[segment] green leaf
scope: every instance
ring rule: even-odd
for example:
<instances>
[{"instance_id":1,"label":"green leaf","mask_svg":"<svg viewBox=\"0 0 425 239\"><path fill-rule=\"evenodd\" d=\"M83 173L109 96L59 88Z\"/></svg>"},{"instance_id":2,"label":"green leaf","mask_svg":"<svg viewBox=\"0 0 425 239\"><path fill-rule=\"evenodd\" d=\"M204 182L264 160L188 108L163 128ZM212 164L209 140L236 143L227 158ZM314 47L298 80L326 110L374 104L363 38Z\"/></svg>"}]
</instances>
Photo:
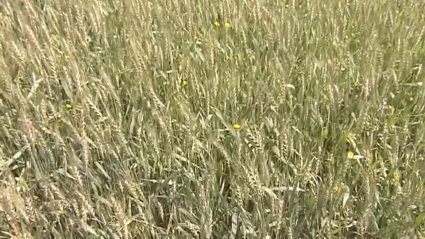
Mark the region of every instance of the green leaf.
<instances>
[{"instance_id":1,"label":"green leaf","mask_svg":"<svg viewBox=\"0 0 425 239\"><path fill-rule=\"evenodd\" d=\"M425 218L425 212L422 212L424 213L420 213L416 218L415 221L415 225L414 227L416 228L420 226L423 222Z\"/></svg>"}]
</instances>

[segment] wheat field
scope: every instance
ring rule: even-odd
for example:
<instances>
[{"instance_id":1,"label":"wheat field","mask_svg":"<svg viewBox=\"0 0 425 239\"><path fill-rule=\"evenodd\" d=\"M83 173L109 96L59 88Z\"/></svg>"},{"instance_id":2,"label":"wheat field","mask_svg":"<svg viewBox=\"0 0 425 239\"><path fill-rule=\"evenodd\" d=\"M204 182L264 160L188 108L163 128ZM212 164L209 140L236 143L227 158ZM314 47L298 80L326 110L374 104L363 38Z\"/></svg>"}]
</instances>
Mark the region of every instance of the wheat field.
<instances>
[{"instance_id":1,"label":"wheat field","mask_svg":"<svg viewBox=\"0 0 425 239\"><path fill-rule=\"evenodd\" d=\"M0 0L0 238L198 238L202 239L217 238L389 238L402 239L425 238L425 157L425 71L425 2L409 0L377 1L347 0L234 0L213 1L95 0Z\"/></svg>"}]
</instances>

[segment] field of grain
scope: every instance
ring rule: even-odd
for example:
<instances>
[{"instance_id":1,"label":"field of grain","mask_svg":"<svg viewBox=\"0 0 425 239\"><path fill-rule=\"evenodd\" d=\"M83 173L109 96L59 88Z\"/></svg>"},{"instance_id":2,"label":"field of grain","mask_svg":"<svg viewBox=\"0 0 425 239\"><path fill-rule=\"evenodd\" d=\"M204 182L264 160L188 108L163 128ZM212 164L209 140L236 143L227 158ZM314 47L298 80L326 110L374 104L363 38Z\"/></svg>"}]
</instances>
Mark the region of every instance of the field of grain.
<instances>
[{"instance_id":1,"label":"field of grain","mask_svg":"<svg viewBox=\"0 0 425 239\"><path fill-rule=\"evenodd\" d=\"M120 0L0 0L0 238L198 238L202 239L271 238L425 238L425 85L425 2L409 0L377 1L347 0L238 0L232 1Z\"/></svg>"}]
</instances>

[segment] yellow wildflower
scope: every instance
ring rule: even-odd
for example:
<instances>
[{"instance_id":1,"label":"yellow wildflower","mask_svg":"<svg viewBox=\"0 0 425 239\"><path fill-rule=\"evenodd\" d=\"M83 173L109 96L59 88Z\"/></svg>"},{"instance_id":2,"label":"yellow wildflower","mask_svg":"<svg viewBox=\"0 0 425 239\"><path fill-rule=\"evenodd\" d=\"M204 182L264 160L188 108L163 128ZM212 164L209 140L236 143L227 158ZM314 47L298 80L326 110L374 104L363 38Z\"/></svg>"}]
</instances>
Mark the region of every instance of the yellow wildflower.
<instances>
[{"instance_id":1,"label":"yellow wildflower","mask_svg":"<svg viewBox=\"0 0 425 239\"><path fill-rule=\"evenodd\" d=\"M347 158L350 159L354 159L354 154L351 150L349 153L348 151Z\"/></svg>"},{"instance_id":2,"label":"yellow wildflower","mask_svg":"<svg viewBox=\"0 0 425 239\"><path fill-rule=\"evenodd\" d=\"M220 23L217 21L215 21L214 24L214 26L219 27L220 27Z\"/></svg>"},{"instance_id":3,"label":"yellow wildflower","mask_svg":"<svg viewBox=\"0 0 425 239\"><path fill-rule=\"evenodd\" d=\"M71 104L67 104L64 106L68 109L72 109L73 108Z\"/></svg>"},{"instance_id":4,"label":"yellow wildflower","mask_svg":"<svg viewBox=\"0 0 425 239\"><path fill-rule=\"evenodd\" d=\"M388 105L388 109L392 111L393 109L394 111L394 107L392 105Z\"/></svg>"},{"instance_id":5,"label":"yellow wildflower","mask_svg":"<svg viewBox=\"0 0 425 239\"><path fill-rule=\"evenodd\" d=\"M285 8L288 9L289 9L290 5L287 3L286 5L285 3Z\"/></svg>"},{"instance_id":6,"label":"yellow wildflower","mask_svg":"<svg viewBox=\"0 0 425 239\"><path fill-rule=\"evenodd\" d=\"M232 25L228 22L226 22L225 25L226 28L230 28L231 26Z\"/></svg>"},{"instance_id":7,"label":"yellow wildflower","mask_svg":"<svg viewBox=\"0 0 425 239\"><path fill-rule=\"evenodd\" d=\"M398 174L394 174L392 178L393 183L394 182L398 182L399 180L399 175Z\"/></svg>"},{"instance_id":8,"label":"yellow wildflower","mask_svg":"<svg viewBox=\"0 0 425 239\"><path fill-rule=\"evenodd\" d=\"M339 194L342 192L342 188L339 186L337 186L333 188L334 193Z\"/></svg>"},{"instance_id":9,"label":"yellow wildflower","mask_svg":"<svg viewBox=\"0 0 425 239\"><path fill-rule=\"evenodd\" d=\"M182 86L185 86L189 83L185 80L182 81Z\"/></svg>"},{"instance_id":10,"label":"yellow wildflower","mask_svg":"<svg viewBox=\"0 0 425 239\"><path fill-rule=\"evenodd\" d=\"M233 128L236 129L240 129L241 127L241 125L236 123L234 125L233 123Z\"/></svg>"}]
</instances>

